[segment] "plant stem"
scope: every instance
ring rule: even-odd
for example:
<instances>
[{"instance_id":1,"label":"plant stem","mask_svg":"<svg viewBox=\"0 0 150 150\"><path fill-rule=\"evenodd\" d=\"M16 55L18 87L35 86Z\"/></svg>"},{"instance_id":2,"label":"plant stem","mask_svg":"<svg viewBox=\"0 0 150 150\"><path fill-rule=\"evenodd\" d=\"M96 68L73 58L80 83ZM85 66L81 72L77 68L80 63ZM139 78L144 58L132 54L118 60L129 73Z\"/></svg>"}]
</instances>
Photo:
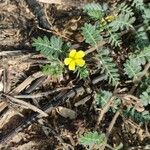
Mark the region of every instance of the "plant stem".
<instances>
[{"instance_id":1,"label":"plant stem","mask_svg":"<svg viewBox=\"0 0 150 150\"><path fill-rule=\"evenodd\" d=\"M102 41L95 46L97 47L93 47L86 51L85 52L86 55L96 50L101 47L107 43L107 41Z\"/></svg>"}]
</instances>

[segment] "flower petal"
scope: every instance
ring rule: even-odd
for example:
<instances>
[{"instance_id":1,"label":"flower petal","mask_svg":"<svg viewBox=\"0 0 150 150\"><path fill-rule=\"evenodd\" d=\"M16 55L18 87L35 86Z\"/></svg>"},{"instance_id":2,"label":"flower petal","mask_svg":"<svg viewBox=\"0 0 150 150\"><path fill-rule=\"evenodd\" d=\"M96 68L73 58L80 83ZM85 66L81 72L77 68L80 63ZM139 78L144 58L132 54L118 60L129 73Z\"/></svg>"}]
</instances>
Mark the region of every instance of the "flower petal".
<instances>
[{"instance_id":1,"label":"flower petal","mask_svg":"<svg viewBox=\"0 0 150 150\"><path fill-rule=\"evenodd\" d=\"M106 17L105 16L105 20L107 20L109 22L113 21L115 18L116 17L111 15Z\"/></svg>"},{"instance_id":2,"label":"flower petal","mask_svg":"<svg viewBox=\"0 0 150 150\"><path fill-rule=\"evenodd\" d=\"M75 70L75 61L71 61L69 64L69 70Z\"/></svg>"},{"instance_id":3,"label":"flower petal","mask_svg":"<svg viewBox=\"0 0 150 150\"><path fill-rule=\"evenodd\" d=\"M83 58L85 56L85 52L81 50L79 51L78 51L74 57L75 57L75 59Z\"/></svg>"},{"instance_id":4,"label":"flower petal","mask_svg":"<svg viewBox=\"0 0 150 150\"><path fill-rule=\"evenodd\" d=\"M77 53L75 49L74 49L70 51L69 56L69 57L74 58L76 54Z\"/></svg>"},{"instance_id":5,"label":"flower petal","mask_svg":"<svg viewBox=\"0 0 150 150\"><path fill-rule=\"evenodd\" d=\"M76 59L76 64L81 67L83 67L85 65L85 61L82 59Z\"/></svg>"},{"instance_id":6,"label":"flower petal","mask_svg":"<svg viewBox=\"0 0 150 150\"><path fill-rule=\"evenodd\" d=\"M71 58L65 58L64 63L65 65L69 65L72 60Z\"/></svg>"}]
</instances>

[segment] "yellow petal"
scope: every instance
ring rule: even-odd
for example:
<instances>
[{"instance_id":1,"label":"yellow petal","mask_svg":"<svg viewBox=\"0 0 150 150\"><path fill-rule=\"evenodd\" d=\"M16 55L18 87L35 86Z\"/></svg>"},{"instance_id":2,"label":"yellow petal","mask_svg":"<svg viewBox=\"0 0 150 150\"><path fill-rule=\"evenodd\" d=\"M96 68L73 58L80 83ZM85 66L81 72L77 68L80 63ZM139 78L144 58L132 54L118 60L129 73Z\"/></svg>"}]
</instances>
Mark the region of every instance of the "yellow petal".
<instances>
[{"instance_id":1,"label":"yellow petal","mask_svg":"<svg viewBox=\"0 0 150 150\"><path fill-rule=\"evenodd\" d=\"M64 63L65 65L69 65L72 60L71 58L65 58Z\"/></svg>"},{"instance_id":2,"label":"yellow petal","mask_svg":"<svg viewBox=\"0 0 150 150\"><path fill-rule=\"evenodd\" d=\"M105 20L107 20L109 22L113 21L115 18L115 17L111 15L106 17L105 16Z\"/></svg>"},{"instance_id":3,"label":"yellow petal","mask_svg":"<svg viewBox=\"0 0 150 150\"><path fill-rule=\"evenodd\" d=\"M83 58L85 56L85 52L81 50L77 52L75 56L75 59Z\"/></svg>"},{"instance_id":4,"label":"yellow petal","mask_svg":"<svg viewBox=\"0 0 150 150\"><path fill-rule=\"evenodd\" d=\"M69 64L69 70L75 70L75 61L71 61Z\"/></svg>"},{"instance_id":5,"label":"yellow petal","mask_svg":"<svg viewBox=\"0 0 150 150\"><path fill-rule=\"evenodd\" d=\"M69 56L69 57L74 58L74 57L76 54L76 50L74 49L70 51Z\"/></svg>"},{"instance_id":6,"label":"yellow petal","mask_svg":"<svg viewBox=\"0 0 150 150\"><path fill-rule=\"evenodd\" d=\"M85 61L82 59L76 59L76 64L81 67L83 67L85 65Z\"/></svg>"}]
</instances>

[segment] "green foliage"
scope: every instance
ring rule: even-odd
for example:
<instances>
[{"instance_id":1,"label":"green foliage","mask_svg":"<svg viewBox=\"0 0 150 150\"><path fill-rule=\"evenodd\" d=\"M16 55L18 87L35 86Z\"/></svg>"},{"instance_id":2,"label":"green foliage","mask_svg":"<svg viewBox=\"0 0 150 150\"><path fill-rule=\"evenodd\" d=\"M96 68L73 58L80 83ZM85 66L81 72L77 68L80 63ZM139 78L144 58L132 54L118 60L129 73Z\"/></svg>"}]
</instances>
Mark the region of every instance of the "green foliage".
<instances>
[{"instance_id":1,"label":"green foliage","mask_svg":"<svg viewBox=\"0 0 150 150\"><path fill-rule=\"evenodd\" d=\"M150 103L150 86L149 86L146 91L142 92L141 96L140 94L140 99L144 106L148 106Z\"/></svg>"},{"instance_id":2,"label":"green foliage","mask_svg":"<svg viewBox=\"0 0 150 150\"><path fill-rule=\"evenodd\" d=\"M119 115L123 113L126 117L131 119L135 122L141 123L150 122L150 112L147 111L150 104L150 84L149 73L146 72L145 69L150 61L150 42L149 37L150 25L149 27L150 19L150 14L149 3L148 5L143 2L143 0L132 0L132 2L120 1L116 1L116 8L112 9L109 7L104 7L97 3L93 3L85 5L84 10L90 17L87 24L86 22L82 28L82 34L86 43L90 45L90 50L86 54L92 53L93 57L89 62L94 60L98 62L98 71L106 75L108 80L109 84L106 85L109 90L112 89L112 85L116 87L115 92L107 91L103 90L96 93L96 102L98 107L104 108L108 103L112 96L114 98L108 111L114 114L118 108L120 113ZM46 57L50 60L50 64L43 67L43 72L47 75L51 75L55 77L60 77L64 70L64 66L62 63L70 46L63 43L61 39L54 36L53 35L50 39L46 37L34 39L33 46L39 51ZM79 140L80 144L91 149L97 149L104 150L108 145L108 148L112 149L107 143L106 135L102 133L94 132L88 132L80 136ZM134 90L132 94L134 99L135 97L139 97L141 102L145 108L143 112L138 112L134 107L124 110L125 106L129 107L128 106L128 101L121 103L122 93L126 95L126 91L130 91L130 88ZM75 72L80 79L86 79L89 75L90 69L96 67L86 68L91 65L86 65L82 67L77 66ZM120 82L119 70L122 71L132 80L131 84L129 86L130 82ZM120 62L119 69L115 63L113 55L119 55L117 61ZM127 58L122 68L122 63L126 57L128 52L132 52ZM100 42L105 43L105 46L101 47L99 45ZM125 43L122 44L122 41L129 42L129 45ZM137 89L131 87L135 83L137 84L133 86ZM83 48L84 44L79 46ZM85 44L84 50L87 48ZM131 42L133 46L131 49ZM123 39L127 37L127 40ZM126 56L122 56L123 53ZM120 96L120 99L116 98ZM122 3L118 5L117 3ZM96 51L93 53L94 49ZM110 52L111 49L113 53ZM119 87L116 86L119 84ZM124 33L126 34L124 37ZM87 59L90 57L86 57ZM107 112L106 115L107 118Z\"/></svg>"},{"instance_id":3,"label":"green foliage","mask_svg":"<svg viewBox=\"0 0 150 150\"><path fill-rule=\"evenodd\" d=\"M120 37L116 32L116 31L121 30L130 29L128 28L133 28L132 24L134 23L135 19L135 17L133 17L133 13L131 8L125 3L122 3L119 5L117 10L118 16L116 16L114 20L112 20L109 24L105 19L104 21L104 14L108 14L107 13L107 9L105 9L97 3L90 3L92 4L88 4L84 7L84 11L88 13L88 15L93 16L100 21L102 20L106 23L102 23L102 21L99 25L99 28L96 27L96 25L86 24L85 25L82 29L83 31L82 33L85 39L86 43L88 43L93 46L95 46L98 41L102 40L102 35L100 38L100 33L104 31L105 29L109 34L109 43L113 46L117 47L121 47L121 43ZM96 22L97 25L100 22ZM99 10L99 14L98 12L97 10ZM102 11L103 13L101 13Z\"/></svg>"},{"instance_id":4,"label":"green foliage","mask_svg":"<svg viewBox=\"0 0 150 150\"><path fill-rule=\"evenodd\" d=\"M108 29L109 36L110 34L109 39L109 43L114 46L116 47L118 47L116 46L121 47L121 45L122 43L118 34L110 31Z\"/></svg>"},{"instance_id":5,"label":"green foliage","mask_svg":"<svg viewBox=\"0 0 150 150\"><path fill-rule=\"evenodd\" d=\"M117 12L121 14L124 14L125 16L125 14L129 16L130 17L132 17L134 14L131 7L130 7L124 2L123 2L119 5L117 5Z\"/></svg>"},{"instance_id":6,"label":"green foliage","mask_svg":"<svg viewBox=\"0 0 150 150\"><path fill-rule=\"evenodd\" d=\"M144 47L149 46L150 42L148 36L148 35L144 27L143 26L138 29L137 30L135 37L135 43L139 49L143 49Z\"/></svg>"},{"instance_id":7,"label":"green foliage","mask_svg":"<svg viewBox=\"0 0 150 150\"><path fill-rule=\"evenodd\" d=\"M150 62L150 46L146 47L145 47L143 51L143 54L148 62Z\"/></svg>"},{"instance_id":8,"label":"green foliage","mask_svg":"<svg viewBox=\"0 0 150 150\"><path fill-rule=\"evenodd\" d=\"M148 24L150 21L150 5L147 9L145 6L144 11L143 17L144 19L144 23Z\"/></svg>"},{"instance_id":9,"label":"green foliage","mask_svg":"<svg viewBox=\"0 0 150 150\"><path fill-rule=\"evenodd\" d=\"M98 134L98 132L94 131L96 132L88 132L83 134L85 135L81 135L79 138L79 143L85 146L88 146L90 150L91 149L94 148L98 148L98 149L102 146L103 146L105 142L106 144L106 139L105 134L102 133Z\"/></svg>"},{"instance_id":10,"label":"green foliage","mask_svg":"<svg viewBox=\"0 0 150 150\"><path fill-rule=\"evenodd\" d=\"M149 93L150 88L149 90L150 86L149 87L150 83L150 78L149 77L145 77L143 78L138 90L139 90L138 93L141 94L143 94L141 93L148 90Z\"/></svg>"},{"instance_id":11,"label":"green foliage","mask_svg":"<svg viewBox=\"0 0 150 150\"><path fill-rule=\"evenodd\" d=\"M58 77L60 77L62 75L64 68L62 64L57 62L54 62L50 65L48 65L48 64L42 67L42 72L46 75L50 75L57 78Z\"/></svg>"},{"instance_id":12,"label":"green foliage","mask_svg":"<svg viewBox=\"0 0 150 150\"><path fill-rule=\"evenodd\" d=\"M113 109L112 107L112 112L114 112L115 113L118 109L121 104L121 100L117 98L117 99L114 100Z\"/></svg>"},{"instance_id":13,"label":"green foliage","mask_svg":"<svg viewBox=\"0 0 150 150\"><path fill-rule=\"evenodd\" d=\"M134 121L138 123L142 123L149 122L150 120L150 113L148 111L138 112L133 108L128 108L128 109L124 111L124 115Z\"/></svg>"},{"instance_id":14,"label":"green foliage","mask_svg":"<svg viewBox=\"0 0 150 150\"><path fill-rule=\"evenodd\" d=\"M138 54L135 56L130 56L128 60L125 62L124 67L125 74L127 74L129 78L138 79L139 76L142 69L142 66L140 66L145 64L147 60L150 61L150 47L145 47L143 51L142 51Z\"/></svg>"},{"instance_id":15,"label":"green foliage","mask_svg":"<svg viewBox=\"0 0 150 150\"><path fill-rule=\"evenodd\" d=\"M96 101L97 105L101 106L103 108L108 102L112 96L112 93L108 91L102 91L96 94Z\"/></svg>"},{"instance_id":16,"label":"green foliage","mask_svg":"<svg viewBox=\"0 0 150 150\"><path fill-rule=\"evenodd\" d=\"M144 2L144 0L133 0L132 7L133 5L136 9L137 10L141 13L144 20L143 22L147 24L150 22L150 4L147 4L147 6Z\"/></svg>"},{"instance_id":17,"label":"green foliage","mask_svg":"<svg viewBox=\"0 0 150 150\"><path fill-rule=\"evenodd\" d=\"M141 11L145 10L144 9L144 4L143 0L133 0L132 5L133 6L137 9Z\"/></svg>"},{"instance_id":18,"label":"green foliage","mask_svg":"<svg viewBox=\"0 0 150 150\"><path fill-rule=\"evenodd\" d=\"M99 25L99 28L96 27L96 25L86 24L85 25L82 29L83 31L82 33L84 36L86 43L88 43L93 46L95 46L98 41L102 40L102 35L100 38L100 33L106 30L107 33L108 31L109 37L108 37L110 45L117 47L121 47L121 43L120 37L116 32L119 30L123 30L131 28L133 28L132 24L134 23L135 19L135 17L133 17L133 12L131 8L125 3L121 3L121 4L117 6L117 10L116 11L118 14L118 16L114 17L116 18L109 23L104 19L104 15L105 13L106 15L108 10L106 9L105 9L97 3L90 3L92 4L88 4L84 7L84 11L88 13L89 16L95 16L95 19L97 19L100 21L104 20L105 23L102 23L102 21ZM96 11L99 10L99 13ZM96 22L97 25L99 22ZM100 12L104 12L102 13L100 13Z\"/></svg>"},{"instance_id":19,"label":"green foliage","mask_svg":"<svg viewBox=\"0 0 150 150\"><path fill-rule=\"evenodd\" d=\"M136 61L139 65L143 65L147 62L146 61L150 62L150 46L146 47L138 54L133 58L131 58L135 60L133 61Z\"/></svg>"},{"instance_id":20,"label":"green foliage","mask_svg":"<svg viewBox=\"0 0 150 150\"><path fill-rule=\"evenodd\" d=\"M76 71L77 73L77 77L79 77L81 79L85 79L89 76L89 72L85 64L83 67L77 67Z\"/></svg>"},{"instance_id":21,"label":"green foliage","mask_svg":"<svg viewBox=\"0 0 150 150\"><path fill-rule=\"evenodd\" d=\"M101 69L102 69L101 73L105 73L106 74L110 84L111 83L113 84L111 85L115 85L113 86L117 85L119 81L119 77L118 70L114 62L113 61L113 60L110 56L109 58L109 53L110 53L108 49L100 49L102 50L98 50L97 58L99 59L101 65Z\"/></svg>"},{"instance_id":22,"label":"green foliage","mask_svg":"<svg viewBox=\"0 0 150 150\"><path fill-rule=\"evenodd\" d=\"M127 74L129 78L139 79L138 78L139 74L140 73L142 68L140 64L139 66L138 62L137 64L135 60L134 62L134 59L130 58L132 59L127 60L125 64L124 63L124 68L125 74Z\"/></svg>"},{"instance_id":23,"label":"green foliage","mask_svg":"<svg viewBox=\"0 0 150 150\"><path fill-rule=\"evenodd\" d=\"M99 33L99 30L97 30L95 25L85 23L84 26L83 28L82 26L82 35L84 36L85 42L93 46L96 46L98 42L102 40L102 38Z\"/></svg>"},{"instance_id":24,"label":"green foliage","mask_svg":"<svg viewBox=\"0 0 150 150\"><path fill-rule=\"evenodd\" d=\"M49 41L48 37L44 36L43 38L39 37L36 40L34 37L32 46L36 47L36 50L43 54L46 58L47 56L47 59L51 60L55 59L54 60L58 58L62 52L62 49L63 43L61 39L57 37L54 36L53 35Z\"/></svg>"},{"instance_id":25,"label":"green foliage","mask_svg":"<svg viewBox=\"0 0 150 150\"><path fill-rule=\"evenodd\" d=\"M85 5L83 9L84 9L84 13L85 12L91 17L98 20L99 18L100 20L103 16L103 10L101 6L101 5L95 3L91 3L86 5Z\"/></svg>"},{"instance_id":26,"label":"green foliage","mask_svg":"<svg viewBox=\"0 0 150 150\"><path fill-rule=\"evenodd\" d=\"M134 17L130 17L128 14L119 14L121 15L117 16L117 18L109 24L109 26L113 32L115 32L119 30L119 29L122 30L127 29L128 30L130 28L135 28L131 25L134 23L135 19Z\"/></svg>"},{"instance_id":27,"label":"green foliage","mask_svg":"<svg viewBox=\"0 0 150 150\"><path fill-rule=\"evenodd\" d=\"M71 46L71 43L69 42L65 43L62 45L62 52L59 57L60 57L61 61L62 60L66 57L67 52L68 53Z\"/></svg>"},{"instance_id":28,"label":"green foliage","mask_svg":"<svg viewBox=\"0 0 150 150\"><path fill-rule=\"evenodd\" d=\"M111 98L113 96L112 92L103 90L101 91L96 93L95 100L96 100L96 104L99 106L101 106L101 108L104 108L105 106ZM121 100L116 98L115 100L114 98L114 102L111 108L111 111L115 113L116 111L117 109L118 111L118 106L120 106L121 102Z\"/></svg>"},{"instance_id":29,"label":"green foliage","mask_svg":"<svg viewBox=\"0 0 150 150\"><path fill-rule=\"evenodd\" d=\"M45 57L51 61L51 65L47 65L43 66L42 70L44 74L48 75L52 75L54 77L60 77L62 75L64 67L59 59L59 56L61 59L61 57L66 51L63 52L63 49L67 50L68 49L67 45L63 45L63 43L61 39L57 37L53 36L49 39L48 37L44 36L43 38L39 37L37 39L33 39L33 44L32 44L36 49L37 51L41 51L39 52L45 56Z\"/></svg>"}]
</instances>

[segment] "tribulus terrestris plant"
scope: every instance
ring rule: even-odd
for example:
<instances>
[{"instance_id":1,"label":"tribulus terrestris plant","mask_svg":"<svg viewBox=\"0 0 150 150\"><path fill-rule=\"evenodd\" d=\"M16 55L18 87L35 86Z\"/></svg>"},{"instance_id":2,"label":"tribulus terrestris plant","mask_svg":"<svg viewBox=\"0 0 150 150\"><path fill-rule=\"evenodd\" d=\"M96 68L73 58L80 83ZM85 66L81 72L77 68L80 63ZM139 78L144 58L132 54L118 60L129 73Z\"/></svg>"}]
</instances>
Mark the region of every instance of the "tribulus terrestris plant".
<instances>
[{"instance_id":1,"label":"tribulus terrestris plant","mask_svg":"<svg viewBox=\"0 0 150 150\"><path fill-rule=\"evenodd\" d=\"M66 70L74 71L80 79L86 79L93 70L91 70L95 67L89 67L87 57L90 53L94 53L94 59L96 67L96 71L106 75L109 88L115 87L115 91L107 90L103 90L97 91L95 95L96 107L103 110L109 102L112 97L114 97L110 107L108 108L107 112L111 112L113 114L119 111L120 115L124 118L128 118L138 123L144 124L150 121L150 113L147 109L150 104L150 80L149 76L150 60L150 43L149 39L150 21L150 13L149 4L145 4L142 0L134 0L127 2L120 2L114 5L114 7L109 7L105 4L101 5L97 3L86 4L83 9L87 16L87 22L81 28L81 33L84 39L84 42L90 46L90 50L84 49L82 50L70 49L71 45L65 43L58 37L53 36L49 39L48 37L39 37L33 40L33 46L36 47L36 50L41 52L51 63L43 67L43 72L47 74L52 76L59 77L66 73ZM89 148L105 149L105 147L110 147L107 143L107 139L105 134L94 132L87 132L79 138L80 143ZM128 35L130 39L127 48L130 49L130 53L123 59L120 65L119 65L114 56L122 52L127 47L124 47L124 37ZM133 88L130 92L131 94L126 94L119 95L116 91L117 91L117 87L122 86L122 83L128 85L121 79L130 80L129 82L133 84ZM142 107L142 109L136 108L134 101L138 101ZM130 99L131 103L127 108L125 101Z\"/></svg>"}]
</instances>

